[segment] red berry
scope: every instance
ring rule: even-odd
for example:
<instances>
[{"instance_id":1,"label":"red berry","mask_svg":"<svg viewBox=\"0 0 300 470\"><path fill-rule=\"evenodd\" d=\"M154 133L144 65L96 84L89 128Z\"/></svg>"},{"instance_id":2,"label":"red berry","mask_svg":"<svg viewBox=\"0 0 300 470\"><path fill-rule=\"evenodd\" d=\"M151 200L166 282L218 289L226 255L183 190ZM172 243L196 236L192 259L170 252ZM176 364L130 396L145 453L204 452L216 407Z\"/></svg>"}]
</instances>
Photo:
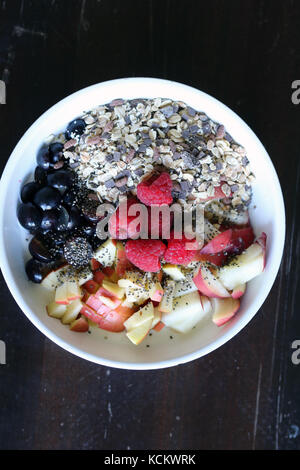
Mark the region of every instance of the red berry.
<instances>
[{"instance_id":1,"label":"red berry","mask_svg":"<svg viewBox=\"0 0 300 470\"><path fill-rule=\"evenodd\" d=\"M155 210L150 207L148 209L149 216L148 221L148 229L149 237L154 239L159 238L168 238L173 225L174 213L170 211L168 205L167 208L168 212L164 212L159 209L159 213L157 214L153 211Z\"/></svg>"},{"instance_id":2,"label":"red berry","mask_svg":"<svg viewBox=\"0 0 300 470\"><path fill-rule=\"evenodd\" d=\"M194 244L195 248L197 245L196 240L191 240L187 239L184 235L181 235L181 239L175 239L174 232L168 242L168 246L165 252L164 256L164 260L168 263L174 264L185 265L192 261L196 257L194 256L198 253L198 249L188 249L190 244Z\"/></svg>"},{"instance_id":3,"label":"red berry","mask_svg":"<svg viewBox=\"0 0 300 470\"><path fill-rule=\"evenodd\" d=\"M162 241L158 240L149 240L139 239L137 240L128 240L125 247L126 251L126 255L129 261L133 264L139 268L144 271L151 272L156 272L160 271L161 267L160 261L164 254L166 247Z\"/></svg>"},{"instance_id":4,"label":"red berry","mask_svg":"<svg viewBox=\"0 0 300 470\"><path fill-rule=\"evenodd\" d=\"M173 200L172 193L172 188L173 184L169 174L165 172L160 174L157 178L153 177L146 181L138 184L137 189L137 196L139 200L145 204L150 206L155 205L171 204Z\"/></svg>"},{"instance_id":5,"label":"red berry","mask_svg":"<svg viewBox=\"0 0 300 470\"><path fill-rule=\"evenodd\" d=\"M141 204L136 199L132 198L125 201L120 204L117 209L110 218L109 223L109 231L112 238L117 239L122 239L135 238L139 234L141 229L140 224L136 225L133 221L137 218L141 219L143 213L137 211L137 215L128 215L130 207L134 204Z\"/></svg>"}]
</instances>

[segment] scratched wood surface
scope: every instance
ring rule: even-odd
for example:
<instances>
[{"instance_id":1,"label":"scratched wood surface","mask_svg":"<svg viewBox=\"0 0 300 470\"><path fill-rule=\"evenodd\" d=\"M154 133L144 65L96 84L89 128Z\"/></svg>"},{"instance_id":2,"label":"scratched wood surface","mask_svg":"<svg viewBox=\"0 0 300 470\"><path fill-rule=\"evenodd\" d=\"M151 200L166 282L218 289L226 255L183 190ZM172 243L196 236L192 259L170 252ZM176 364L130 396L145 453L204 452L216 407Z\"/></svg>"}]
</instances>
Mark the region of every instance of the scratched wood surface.
<instances>
[{"instance_id":1,"label":"scratched wood surface","mask_svg":"<svg viewBox=\"0 0 300 470\"><path fill-rule=\"evenodd\" d=\"M2 170L13 148L28 126L42 113L60 99L81 88L104 80L127 76L153 76L177 80L206 91L225 103L245 119L265 145L277 170L284 193L287 215L287 231L285 256L272 292L255 318L237 337L210 355L188 364L160 371L134 372L105 368L74 357L45 338L21 313L1 277L0 314L0 337L7 345L7 364L0 367L0 449L300 449L300 367L291 363L291 343L300 337L299 229L300 225L299 197L300 155L299 137L300 107L291 102L291 82L300 78L300 1L244 0L179 1L171 0L0 0L0 77L7 83L7 105L0 105L0 162Z\"/></svg>"}]
</instances>

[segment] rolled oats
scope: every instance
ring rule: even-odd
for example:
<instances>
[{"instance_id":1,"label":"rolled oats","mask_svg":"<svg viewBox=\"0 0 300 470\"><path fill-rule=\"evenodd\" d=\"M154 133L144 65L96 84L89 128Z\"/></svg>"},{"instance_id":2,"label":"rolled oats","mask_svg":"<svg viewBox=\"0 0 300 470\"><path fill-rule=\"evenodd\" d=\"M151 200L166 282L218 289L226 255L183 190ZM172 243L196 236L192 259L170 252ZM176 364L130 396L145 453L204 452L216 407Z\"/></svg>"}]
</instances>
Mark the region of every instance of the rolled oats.
<instances>
[{"instance_id":1,"label":"rolled oats","mask_svg":"<svg viewBox=\"0 0 300 470\"><path fill-rule=\"evenodd\" d=\"M96 192L100 200L116 202L120 196L129 191L136 195L136 186L146 177L152 174L160 164L167 168L174 185L174 196L185 207L193 207L205 198L214 196L215 187L220 186L226 196L234 195L231 202L233 208L248 203L251 198L251 184L254 179L244 147L238 145L226 131L224 125L214 122L205 113L200 112L180 101L162 98L129 100L117 99L106 105L99 106L83 115L84 120L87 125L82 135L64 142L64 156L75 169L80 179L84 180L87 187Z\"/></svg>"}]
</instances>

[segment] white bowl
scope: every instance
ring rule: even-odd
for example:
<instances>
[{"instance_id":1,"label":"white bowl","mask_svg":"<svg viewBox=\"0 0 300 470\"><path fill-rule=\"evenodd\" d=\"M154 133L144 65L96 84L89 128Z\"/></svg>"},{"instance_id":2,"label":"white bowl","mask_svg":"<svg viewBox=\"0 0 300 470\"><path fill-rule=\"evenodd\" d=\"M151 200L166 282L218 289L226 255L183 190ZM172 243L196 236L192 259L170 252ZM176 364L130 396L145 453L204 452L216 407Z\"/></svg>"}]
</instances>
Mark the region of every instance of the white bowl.
<instances>
[{"instance_id":1,"label":"white bowl","mask_svg":"<svg viewBox=\"0 0 300 470\"><path fill-rule=\"evenodd\" d=\"M224 344L239 332L256 314L266 298L277 275L283 251L285 231L285 216L283 198L278 178L267 152L252 131L234 112L212 97L194 88L175 82L151 78L126 78L97 84L79 91L64 99L44 113L28 130L19 142L11 155L3 173L0 184L0 260L2 272L9 288L18 305L36 327L50 339L73 354L102 365L127 369L157 369L176 365L196 359L207 354ZM210 320L200 324L190 333L186 335L174 334L166 328L159 333L154 333L137 347L131 344L124 334L109 333L103 330L92 328L92 334L83 334L71 332L68 328L46 314L45 305L48 300L42 289L28 281L24 269L24 262L28 257L26 233L19 225L16 215L16 209L19 198L19 192L23 182L33 175L37 150L48 135L64 130L69 121L100 104L107 103L116 98L124 98L131 99L140 97L148 98L165 97L183 101L199 111L204 111L212 119L223 124L236 141L245 147L256 179L253 189L253 204L256 208L250 210L250 216L256 235L266 231L268 237L267 248L267 260L265 272L249 283L238 314L228 323L222 327L217 327Z\"/></svg>"}]
</instances>

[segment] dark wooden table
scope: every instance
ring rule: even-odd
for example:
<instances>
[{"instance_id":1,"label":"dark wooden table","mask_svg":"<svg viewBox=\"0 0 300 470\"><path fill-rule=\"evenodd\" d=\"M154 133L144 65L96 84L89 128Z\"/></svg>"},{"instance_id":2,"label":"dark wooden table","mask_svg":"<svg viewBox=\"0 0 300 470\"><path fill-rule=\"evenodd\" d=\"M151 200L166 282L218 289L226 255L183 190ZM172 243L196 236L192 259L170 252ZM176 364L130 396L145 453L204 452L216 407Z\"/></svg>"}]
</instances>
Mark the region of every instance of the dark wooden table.
<instances>
[{"instance_id":1,"label":"dark wooden table","mask_svg":"<svg viewBox=\"0 0 300 470\"><path fill-rule=\"evenodd\" d=\"M38 116L64 96L91 84L123 76L153 76L171 79L194 86L218 98L239 114L253 129L266 147L277 170L284 193L287 216L287 232L285 254L280 271L271 293L258 314L240 334L214 353L188 364L160 371L136 372L105 368L85 361L66 352L44 337L20 311L2 279L0 301L0 338L6 342L8 364L0 366L0 449L300 449L300 367L291 363L292 342L300 337L300 282L299 277L300 235L299 186L300 166L300 107L291 102L292 82L300 77L300 1L276 2L269 0L180 0L0 0L0 78L7 83L7 105L0 105L0 156L2 169L19 138Z\"/></svg>"}]
</instances>

